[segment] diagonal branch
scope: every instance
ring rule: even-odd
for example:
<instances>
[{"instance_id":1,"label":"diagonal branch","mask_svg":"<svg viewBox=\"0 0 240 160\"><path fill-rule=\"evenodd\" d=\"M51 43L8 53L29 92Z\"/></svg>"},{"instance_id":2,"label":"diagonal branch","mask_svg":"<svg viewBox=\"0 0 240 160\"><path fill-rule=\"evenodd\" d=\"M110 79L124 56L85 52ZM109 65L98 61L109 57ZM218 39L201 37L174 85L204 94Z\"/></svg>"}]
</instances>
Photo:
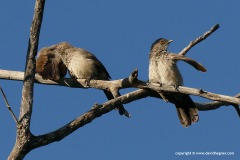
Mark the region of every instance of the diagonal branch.
<instances>
[{"instance_id":1,"label":"diagonal branch","mask_svg":"<svg viewBox=\"0 0 240 160\"><path fill-rule=\"evenodd\" d=\"M201 36L190 42L188 46L183 49L179 54L181 55L185 55L189 50L197 44L204 40L214 32L220 27L219 24L216 24L216 25L212 27L209 31L206 32Z\"/></svg>"},{"instance_id":2,"label":"diagonal branch","mask_svg":"<svg viewBox=\"0 0 240 160\"><path fill-rule=\"evenodd\" d=\"M1 86L0 85L0 89L5 102L7 107L11 114L13 118L17 125L19 124L19 123L16 117L9 104L5 94Z\"/></svg>"},{"instance_id":3,"label":"diagonal branch","mask_svg":"<svg viewBox=\"0 0 240 160\"><path fill-rule=\"evenodd\" d=\"M37 136L35 137L33 142L32 145L33 148L37 148L51 143L57 141L59 141L66 137L76 130L91 122L97 118L109 112L115 108L116 104L121 103L128 103L149 96L149 92L145 90L141 89L137 90L119 97L106 102L105 103L101 105L96 104L92 107L93 108L84 114L73 120L62 127L52 132L43 135Z\"/></svg>"},{"instance_id":4,"label":"diagonal branch","mask_svg":"<svg viewBox=\"0 0 240 160\"><path fill-rule=\"evenodd\" d=\"M197 106L199 110L204 111L214 110L220 108L222 106L226 106L233 105L233 106L235 109L239 117L240 117L240 110L239 105L235 105L224 102L217 101L213 101L213 102L206 103L204 104L196 103ZM238 94L233 97L237 98L240 98L240 94Z\"/></svg>"},{"instance_id":5,"label":"diagonal branch","mask_svg":"<svg viewBox=\"0 0 240 160\"><path fill-rule=\"evenodd\" d=\"M92 108L92 109L75 119L56 130L49 133L37 136L35 138L32 144L32 148L37 148L63 139L72 133L76 130L95 120L97 118L109 112L115 108L116 104L121 103L125 104L134 101L150 96L154 97L158 97L158 94L154 94L153 92L142 89L138 89L138 90L128 93L119 97L106 102L105 103L101 105L95 104ZM200 104L196 103L196 105L199 109L200 110L214 109L218 108L223 105L228 105L224 102L208 102L210 103Z\"/></svg>"},{"instance_id":6,"label":"diagonal branch","mask_svg":"<svg viewBox=\"0 0 240 160\"><path fill-rule=\"evenodd\" d=\"M8 158L10 160L17 159L21 160L25 157L27 153L31 151L31 148L29 148L29 144L31 144L31 140L33 137L30 131L30 123L32 114L33 96L33 91L35 76L35 62L36 64L35 57L37 53L39 37L40 31L43 15L45 0L36 0L34 11L34 14L30 30L30 36L28 45L28 49L27 53L25 71L23 80L22 97L21 105L20 109L19 124L17 127L17 136L15 144Z\"/></svg>"},{"instance_id":7,"label":"diagonal branch","mask_svg":"<svg viewBox=\"0 0 240 160\"><path fill-rule=\"evenodd\" d=\"M33 90L35 75L35 63L36 65L35 57L37 53L38 48L38 44L43 14L44 8L45 0L37 0L35 6L35 10L33 19L32 24L30 30L30 35L28 47L25 70L23 86L22 93L22 99L20 113L20 118L21 120L24 116L26 118L26 122L29 127L31 116L32 111L33 95Z\"/></svg>"}]
</instances>

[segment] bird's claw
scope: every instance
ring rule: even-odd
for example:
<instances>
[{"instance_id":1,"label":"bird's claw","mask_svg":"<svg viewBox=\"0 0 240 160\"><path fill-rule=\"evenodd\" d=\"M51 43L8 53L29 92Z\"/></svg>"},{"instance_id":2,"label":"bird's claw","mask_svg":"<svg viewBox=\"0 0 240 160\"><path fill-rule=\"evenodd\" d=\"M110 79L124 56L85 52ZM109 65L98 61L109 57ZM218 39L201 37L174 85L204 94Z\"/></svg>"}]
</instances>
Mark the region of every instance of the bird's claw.
<instances>
[{"instance_id":1,"label":"bird's claw","mask_svg":"<svg viewBox=\"0 0 240 160\"><path fill-rule=\"evenodd\" d=\"M178 88L179 86L180 85L175 85L177 84L173 85L174 89L179 92Z\"/></svg>"}]
</instances>

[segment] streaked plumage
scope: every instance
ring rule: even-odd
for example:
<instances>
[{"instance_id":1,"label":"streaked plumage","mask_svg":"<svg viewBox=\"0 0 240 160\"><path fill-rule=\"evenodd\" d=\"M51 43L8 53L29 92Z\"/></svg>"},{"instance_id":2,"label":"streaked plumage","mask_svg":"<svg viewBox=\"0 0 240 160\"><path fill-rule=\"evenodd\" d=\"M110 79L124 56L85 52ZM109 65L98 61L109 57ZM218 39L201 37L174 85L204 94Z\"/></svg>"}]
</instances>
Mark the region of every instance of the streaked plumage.
<instances>
[{"instance_id":1,"label":"streaked plumage","mask_svg":"<svg viewBox=\"0 0 240 160\"><path fill-rule=\"evenodd\" d=\"M169 43L173 41L171 40L167 40L163 38L159 38L161 39L158 39L152 44L150 52L149 67L149 82L159 83L163 85L171 85L178 86L183 85L183 79L181 74L176 64L178 60L181 60L186 62L191 65L198 70L201 71L205 72L206 70L201 64L192 59L185 56L180 55L167 52L167 50ZM178 93L170 93L164 92L164 96L171 102L175 104L180 121L183 126L186 127L190 126L193 123L197 122L199 118L198 114L198 110L189 95L186 95Z\"/></svg>"}]
</instances>

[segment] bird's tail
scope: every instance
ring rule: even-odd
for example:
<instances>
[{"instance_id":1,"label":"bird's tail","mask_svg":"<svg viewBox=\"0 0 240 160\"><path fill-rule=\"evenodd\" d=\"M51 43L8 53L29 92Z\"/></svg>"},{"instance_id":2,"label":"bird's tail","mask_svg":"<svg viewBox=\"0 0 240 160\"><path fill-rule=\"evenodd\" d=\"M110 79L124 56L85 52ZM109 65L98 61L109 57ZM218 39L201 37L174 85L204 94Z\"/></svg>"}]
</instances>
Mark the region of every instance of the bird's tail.
<instances>
[{"instance_id":1,"label":"bird's tail","mask_svg":"<svg viewBox=\"0 0 240 160\"><path fill-rule=\"evenodd\" d=\"M199 120L198 111L198 110L189 95L183 95L185 96L180 98L182 98L182 102L180 103L175 103L179 119L182 125L182 126L187 127L196 122Z\"/></svg>"},{"instance_id":2,"label":"bird's tail","mask_svg":"<svg viewBox=\"0 0 240 160\"><path fill-rule=\"evenodd\" d=\"M182 125L182 126L187 127L194 123L198 121L199 117L198 116L198 109L196 108L177 108L177 111L179 119Z\"/></svg>"},{"instance_id":3,"label":"bird's tail","mask_svg":"<svg viewBox=\"0 0 240 160\"><path fill-rule=\"evenodd\" d=\"M132 116L127 112L129 111L125 110L124 106L121 104L120 104L116 107L118 110L120 115L124 115L129 118ZM108 100L114 99L114 98L113 94L109 91L103 90ZM120 96L120 93L117 94Z\"/></svg>"}]
</instances>

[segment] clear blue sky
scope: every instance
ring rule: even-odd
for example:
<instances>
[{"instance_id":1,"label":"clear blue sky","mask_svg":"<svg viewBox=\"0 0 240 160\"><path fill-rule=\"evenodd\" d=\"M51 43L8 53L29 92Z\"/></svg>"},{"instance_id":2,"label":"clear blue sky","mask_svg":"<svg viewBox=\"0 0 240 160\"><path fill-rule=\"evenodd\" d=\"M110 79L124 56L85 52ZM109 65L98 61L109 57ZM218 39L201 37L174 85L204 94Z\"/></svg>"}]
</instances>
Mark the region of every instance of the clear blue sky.
<instances>
[{"instance_id":1,"label":"clear blue sky","mask_svg":"<svg viewBox=\"0 0 240 160\"><path fill-rule=\"evenodd\" d=\"M229 1L209 0L196 1L188 0L183 1L175 0L164 1L152 0L145 1L133 0L111 1L113 0L97 1L71 0L73 1L47 1L45 5L45 11L42 25L39 48L65 41L69 42L76 46L86 49L95 54L105 66L114 80L127 77L134 68L139 68L139 79L148 80L148 54L151 43L161 36L175 41L169 46L169 51L177 53L183 49L189 42L202 34L216 24L220 24L220 29L207 39L192 49L187 55L203 64L208 69L207 73L198 72L186 63L178 63L183 76L186 86L198 88L225 95L234 95L240 92L239 70L240 66L239 62L240 56L239 50L240 24L240 2L236 0ZM39 159L81 159L92 160L97 158L106 160L135 159L142 160L179 159L190 160L223 159L236 160L240 158L240 145L239 141L240 121L233 107L224 107L214 111L200 112L200 121L187 129L180 125L174 106L159 99L146 98L125 105L126 109L132 114L132 118L128 119L118 115L117 111L113 111L97 119L90 124L81 128L62 141L34 150L25 157L26 160ZM31 127L31 131L36 135L42 134L56 129L90 109L94 103L104 103L106 99L102 91L91 89L76 89L54 86L47 86L36 84L34 91L34 103ZM0 69L23 71L25 66L25 60L29 35L29 31L33 15L34 1L17 1L9 0L0 2L1 34L0 38L1 50ZM6 159L15 143L15 124L6 107L2 98L0 98L0 159ZM3 88L14 111L18 116L21 98L22 82L0 80L0 84ZM234 152L235 156L176 156L176 152L187 152ZM196 102L208 102L208 100L192 96ZM131 90L121 90L122 94Z\"/></svg>"}]
</instances>

